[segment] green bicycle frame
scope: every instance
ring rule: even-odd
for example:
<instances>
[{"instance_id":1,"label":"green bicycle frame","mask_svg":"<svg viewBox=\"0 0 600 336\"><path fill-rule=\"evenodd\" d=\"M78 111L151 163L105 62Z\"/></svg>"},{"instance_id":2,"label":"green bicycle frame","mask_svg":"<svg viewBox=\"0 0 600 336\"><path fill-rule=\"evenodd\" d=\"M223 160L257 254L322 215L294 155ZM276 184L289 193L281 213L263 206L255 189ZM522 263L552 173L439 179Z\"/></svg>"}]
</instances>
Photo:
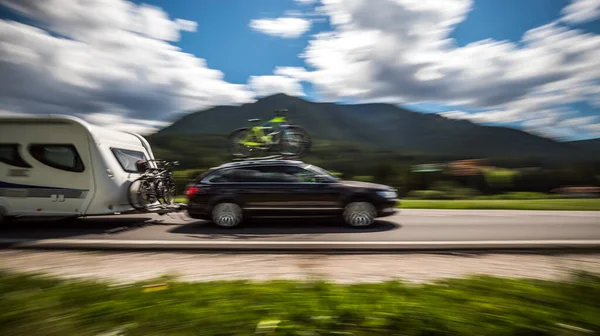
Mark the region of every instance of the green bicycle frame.
<instances>
[{"instance_id":1,"label":"green bicycle frame","mask_svg":"<svg viewBox=\"0 0 600 336\"><path fill-rule=\"evenodd\" d=\"M274 117L266 123L260 126L255 126L251 128L249 133L246 136L240 143L246 146L251 147L258 147L263 145L271 140L271 135L265 135L264 128L266 124L272 125L271 127L287 122L285 117Z\"/></svg>"}]
</instances>

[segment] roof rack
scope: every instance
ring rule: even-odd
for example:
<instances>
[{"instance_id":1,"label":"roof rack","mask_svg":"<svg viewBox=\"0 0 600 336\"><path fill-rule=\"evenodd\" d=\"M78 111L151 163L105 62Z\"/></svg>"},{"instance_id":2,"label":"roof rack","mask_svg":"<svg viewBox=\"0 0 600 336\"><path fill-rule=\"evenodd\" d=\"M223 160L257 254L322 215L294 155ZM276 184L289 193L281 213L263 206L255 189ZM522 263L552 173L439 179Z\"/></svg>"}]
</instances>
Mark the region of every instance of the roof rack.
<instances>
[{"instance_id":1,"label":"roof rack","mask_svg":"<svg viewBox=\"0 0 600 336\"><path fill-rule=\"evenodd\" d=\"M281 155L271 155L273 156L259 157L255 157L237 158L233 159L233 162L227 163L221 166L226 166L243 164L262 163L274 162L281 161L301 163L302 161L296 159L295 161L292 157L288 157Z\"/></svg>"},{"instance_id":2,"label":"roof rack","mask_svg":"<svg viewBox=\"0 0 600 336\"><path fill-rule=\"evenodd\" d=\"M258 157L238 157L233 159L233 161L255 161L274 160L281 160L286 159L286 157L282 155L270 155L272 156Z\"/></svg>"}]
</instances>

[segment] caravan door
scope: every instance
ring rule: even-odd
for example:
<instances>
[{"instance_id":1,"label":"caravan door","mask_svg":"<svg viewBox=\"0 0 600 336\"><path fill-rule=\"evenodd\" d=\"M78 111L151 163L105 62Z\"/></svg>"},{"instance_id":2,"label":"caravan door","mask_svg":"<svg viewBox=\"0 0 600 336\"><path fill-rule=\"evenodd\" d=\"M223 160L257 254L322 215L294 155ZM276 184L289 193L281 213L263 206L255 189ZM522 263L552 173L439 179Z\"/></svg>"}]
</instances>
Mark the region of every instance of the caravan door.
<instances>
[{"instance_id":1,"label":"caravan door","mask_svg":"<svg viewBox=\"0 0 600 336\"><path fill-rule=\"evenodd\" d=\"M32 173L39 176L33 176L37 181L41 181L39 188L29 190L28 197L36 200L37 207L34 211L42 211L46 214L67 215L81 215L83 205L90 188L89 173L84 173L91 168L83 163L82 152L86 147L70 143L60 144L52 143L44 144L31 144L28 149L30 154L38 166Z\"/></svg>"}]
</instances>

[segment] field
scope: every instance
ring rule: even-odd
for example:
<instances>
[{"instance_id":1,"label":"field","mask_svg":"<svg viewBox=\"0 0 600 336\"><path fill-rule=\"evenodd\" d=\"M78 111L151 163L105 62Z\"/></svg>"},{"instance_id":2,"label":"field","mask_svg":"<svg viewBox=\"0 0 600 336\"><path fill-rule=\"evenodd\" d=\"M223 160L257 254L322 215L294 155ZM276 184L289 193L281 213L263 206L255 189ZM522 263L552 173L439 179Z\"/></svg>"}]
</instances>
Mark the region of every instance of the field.
<instances>
[{"instance_id":1,"label":"field","mask_svg":"<svg viewBox=\"0 0 600 336\"><path fill-rule=\"evenodd\" d=\"M600 211L600 199L539 199L517 200L407 200L400 201L399 208L410 209L488 209L492 210L496 209L503 210L568 210L591 211ZM177 202L187 202L186 198L182 196L177 198Z\"/></svg>"},{"instance_id":2,"label":"field","mask_svg":"<svg viewBox=\"0 0 600 336\"><path fill-rule=\"evenodd\" d=\"M150 287L148 282L117 286L109 283L58 280L44 277L0 272L0 293L3 303L0 312L0 335L145 335L436 335L568 335L600 333L600 276L583 273L574 274L570 280L560 282L475 276L465 279L454 279L418 285L395 282L343 285L321 282L296 282L290 281L248 282L244 281L187 283L161 279L161 285Z\"/></svg>"}]
</instances>

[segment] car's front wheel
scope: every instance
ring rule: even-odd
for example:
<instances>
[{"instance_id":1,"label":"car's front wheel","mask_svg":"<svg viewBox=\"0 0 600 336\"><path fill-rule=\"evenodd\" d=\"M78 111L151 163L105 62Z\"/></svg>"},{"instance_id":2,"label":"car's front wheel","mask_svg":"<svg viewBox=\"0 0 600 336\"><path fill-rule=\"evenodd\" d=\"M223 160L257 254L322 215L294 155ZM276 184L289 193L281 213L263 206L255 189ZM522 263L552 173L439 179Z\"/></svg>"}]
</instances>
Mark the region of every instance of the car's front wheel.
<instances>
[{"instance_id":1,"label":"car's front wheel","mask_svg":"<svg viewBox=\"0 0 600 336\"><path fill-rule=\"evenodd\" d=\"M241 224L243 217L243 213L241 208L238 204L234 203L224 202L225 203L220 203L215 206L212 211L212 220L217 226L225 228L232 228L237 226Z\"/></svg>"},{"instance_id":2,"label":"car's front wheel","mask_svg":"<svg viewBox=\"0 0 600 336\"><path fill-rule=\"evenodd\" d=\"M374 205L369 202L365 201L355 201L346 205L344 209L343 216L345 222L349 225L353 227L367 227L373 224L377 215L377 211Z\"/></svg>"}]
</instances>

